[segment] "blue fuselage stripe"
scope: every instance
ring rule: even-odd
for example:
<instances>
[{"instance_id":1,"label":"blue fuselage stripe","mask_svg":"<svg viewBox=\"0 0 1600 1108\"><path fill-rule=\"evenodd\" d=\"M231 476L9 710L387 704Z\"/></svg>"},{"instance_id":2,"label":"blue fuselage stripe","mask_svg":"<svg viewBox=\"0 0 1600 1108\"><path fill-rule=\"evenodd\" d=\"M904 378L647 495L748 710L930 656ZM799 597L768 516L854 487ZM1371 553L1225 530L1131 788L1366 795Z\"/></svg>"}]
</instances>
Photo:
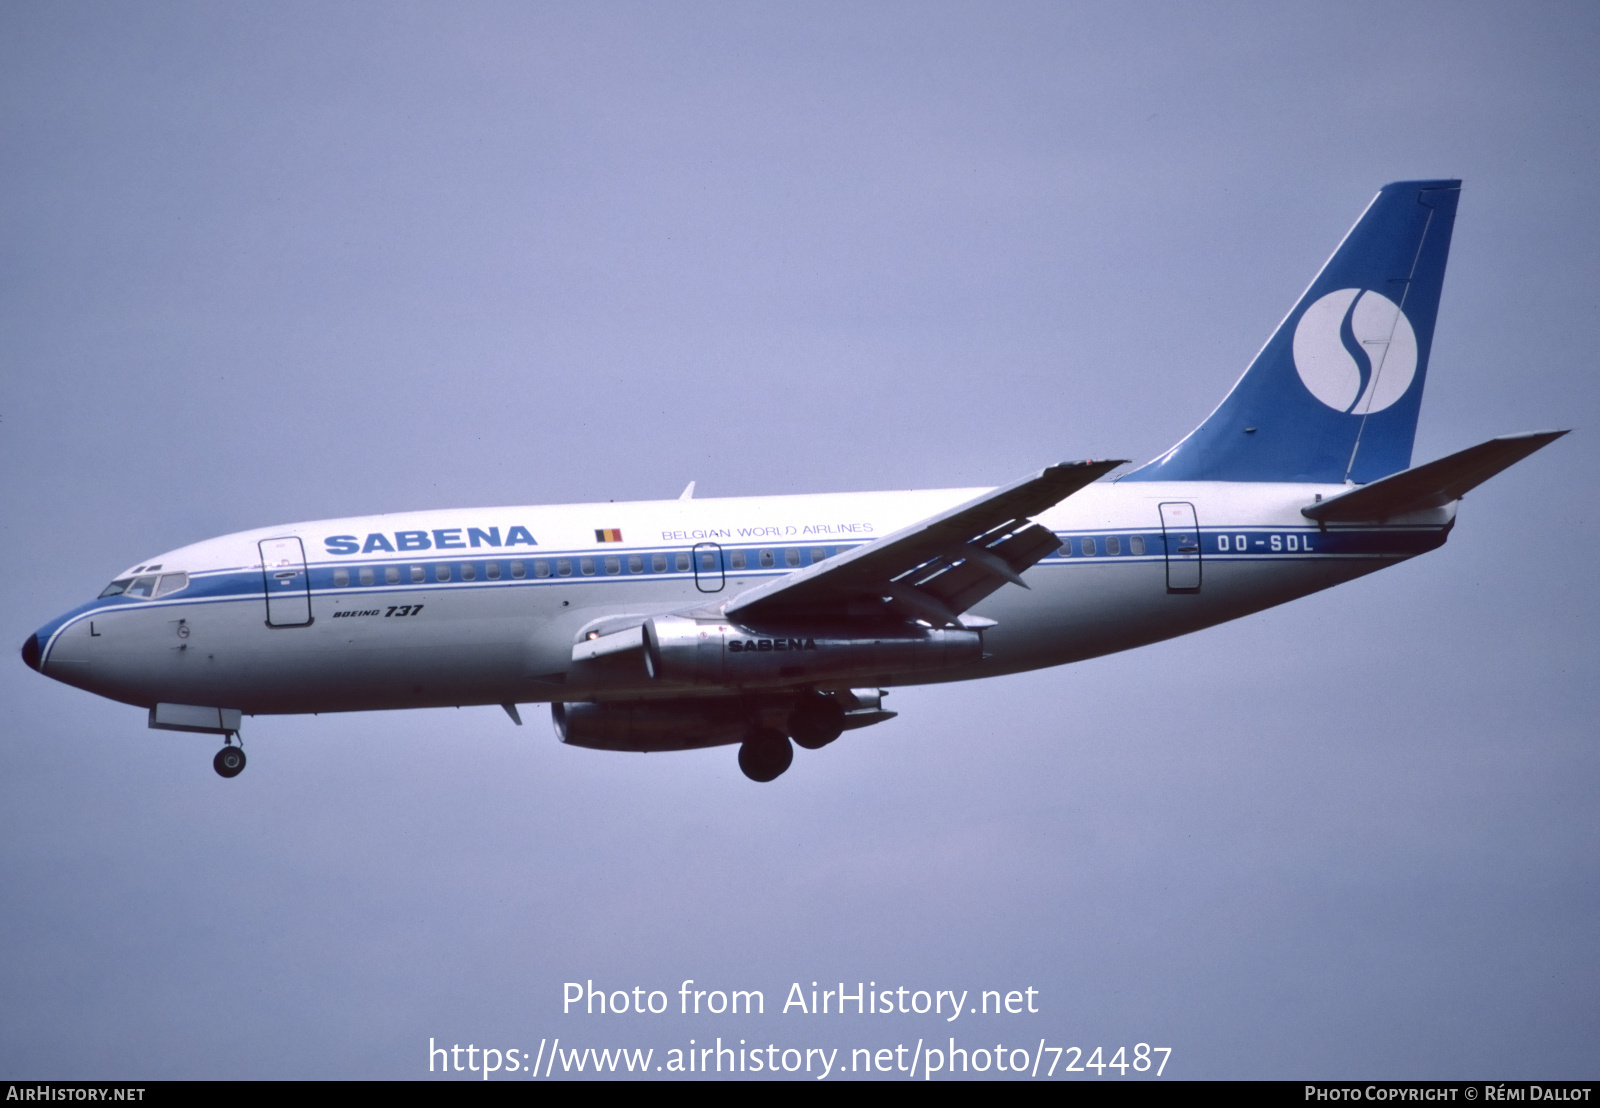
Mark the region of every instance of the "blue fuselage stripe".
<instances>
[{"instance_id":1,"label":"blue fuselage stripe","mask_svg":"<svg viewBox=\"0 0 1600 1108\"><path fill-rule=\"evenodd\" d=\"M310 595L358 597L369 591L384 593L552 586L597 582L694 580L695 572L676 568L678 555L695 556L692 548L589 548L570 550L539 550L538 554L492 557L317 561L308 565ZM1442 545L1447 528L1431 527L1346 530L1252 526L1233 528L1206 528L1199 530L1200 560L1237 562L1338 559L1388 559L1412 557ZM85 618L120 609L263 600L265 591L259 566L192 572L187 588L158 600L114 596L95 599L40 628L41 664L47 661L52 646L64 629ZM1106 528L1057 533L1064 546L1038 564L1044 567L1166 560L1165 537L1160 530L1132 531ZM747 578L781 577L811 563L812 546L757 545L722 545L721 564L709 573ZM758 563L761 551L773 551L774 566L752 564L736 569L729 564L734 553L742 553L749 563ZM799 549L801 566L787 565L781 551ZM650 569L652 556L666 556L670 568L661 572ZM854 548L848 544L824 547L828 557ZM525 577L510 577L511 562L523 562ZM488 579L486 565L499 562L501 577ZM386 569L398 569L402 579L391 583L383 578ZM461 566L473 565L475 580L461 580ZM422 566L426 580L411 580L412 566ZM534 576L536 562L549 566L549 576ZM643 571L629 572L629 558L640 558ZM449 566L450 580L436 580L439 566ZM1107 553L1107 539L1118 539L1119 553ZM348 575L349 585L335 585L335 571ZM616 559L617 573L606 573L606 559ZM1084 539L1094 540L1094 555L1085 554ZM372 574L372 584L360 583L362 569ZM565 561L571 572L560 576L556 567ZM585 574L580 569L586 559L595 572ZM1142 543L1144 554L1132 553Z\"/></svg>"}]
</instances>

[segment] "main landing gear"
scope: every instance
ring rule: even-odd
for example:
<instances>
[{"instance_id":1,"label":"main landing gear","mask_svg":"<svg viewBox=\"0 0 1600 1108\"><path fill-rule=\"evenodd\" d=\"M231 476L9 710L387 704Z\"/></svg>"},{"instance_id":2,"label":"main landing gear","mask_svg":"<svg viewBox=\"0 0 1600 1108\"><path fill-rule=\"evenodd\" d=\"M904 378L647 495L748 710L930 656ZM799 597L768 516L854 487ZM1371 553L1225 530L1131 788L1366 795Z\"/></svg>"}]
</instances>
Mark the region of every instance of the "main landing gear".
<instances>
[{"instance_id":1,"label":"main landing gear","mask_svg":"<svg viewBox=\"0 0 1600 1108\"><path fill-rule=\"evenodd\" d=\"M225 778L232 778L242 772L246 764L246 757L241 745L234 745L231 735L224 740L228 743L217 753L213 761L213 766L217 774Z\"/></svg>"},{"instance_id":2,"label":"main landing gear","mask_svg":"<svg viewBox=\"0 0 1600 1108\"><path fill-rule=\"evenodd\" d=\"M789 715L787 729L794 741L806 749L819 749L834 741L842 733L845 720L845 708L835 697L818 694L812 694L803 698Z\"/></svg>"},{"instance_id":3,"label":"main landing gear","mask_svg":"<svg viewBox=\"0 0 1600 1108\"><path fill-rule=\"evenodd\" d=\"M789 740L807 749L819 749L837 739L844 729L846 710L837 697L811 692L801 698L787 716L784 732L769 726L754 726L740 747L738 759L741 770L753 781L766 782L774 780L789 768L793 760L793 748Z\"/></svg>"},{"instance_id":4,"label":"main landing gear","mask_svg":"<svg viewBox=\"0 0 1600 1108\"><path fill-rule=\"evenodd\" d=\"M755 727L740 747L738 761L741 769L747 777L758 782L768 782L774 780L789 768L793 760L793 751L789 739L778 730L768 727Z\"/></svg>"}]
</instances>

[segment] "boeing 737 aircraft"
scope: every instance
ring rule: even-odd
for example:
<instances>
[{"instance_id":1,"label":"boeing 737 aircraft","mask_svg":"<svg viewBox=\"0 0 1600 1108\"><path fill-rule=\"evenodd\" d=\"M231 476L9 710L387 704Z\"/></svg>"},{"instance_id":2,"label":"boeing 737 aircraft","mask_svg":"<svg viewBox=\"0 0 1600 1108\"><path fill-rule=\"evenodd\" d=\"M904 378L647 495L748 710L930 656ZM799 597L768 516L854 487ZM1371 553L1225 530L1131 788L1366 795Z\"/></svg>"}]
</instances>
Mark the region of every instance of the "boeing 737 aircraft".
<instances>
[{"instance_id":1,"label":"boeing 737 aircraft","mask_svg":"<svg viewBox=\"0 0 1600 1108\"><path fill-rule=\"evenodd\" d=\"M1199 630L1359 577L1443 545L1463 494L1566 432L1503 436L1413 469L1410 459L1461 182L1397 182L1381 190L1215 412L1161 457L1110 481L1118 460L1056 464L1000 488L727 499L665 501L431 511L292 524L224 536L138 561L89 602L44 625L22 647L26 664L49 677L148 710L149 727L222 735L215 771L231 778L246 764L238 733L244 715L498 704L520 725L518 704L549 703L558 737L570 745L618 751L667 751L739 743L738 764L751 779L769 782L790 767L794 743L812 750L895 714L882 706L888 687L973 679L1077 661Z\"/></svg>"}]
</instances>

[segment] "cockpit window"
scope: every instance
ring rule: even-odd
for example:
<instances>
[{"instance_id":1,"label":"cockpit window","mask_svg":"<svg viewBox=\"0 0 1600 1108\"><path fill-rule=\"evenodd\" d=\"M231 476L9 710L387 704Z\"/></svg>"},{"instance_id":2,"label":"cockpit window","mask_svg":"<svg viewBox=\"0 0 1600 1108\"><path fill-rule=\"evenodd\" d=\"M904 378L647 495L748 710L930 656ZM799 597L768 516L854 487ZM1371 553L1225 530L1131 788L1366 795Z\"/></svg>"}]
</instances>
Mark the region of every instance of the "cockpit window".
<instances>
[{"instance_id":1,"label":"cockpit window","mask_svg":"<svg viewBox=\"0 0 1600 1108\"><path fill-rule=\"evenodd\" d=\"M163 574L160 578L154 595L158 598L163 597L187 587L189 581L186 572Z\"/></svg>"},{"instance_id":2,"label":"cockpit window","mask_svg":"<svg viewBox=\"0 0 1600 1108\"><path fill-rule=\"evenodd\" d=\"M122 595L132 598L147 599L163 597L186 588L190 582L187 573L180 572L161 575L145 575L134 578L125 578L114 580L100 594L101 598Z\"/></svg>"}]
</instances>

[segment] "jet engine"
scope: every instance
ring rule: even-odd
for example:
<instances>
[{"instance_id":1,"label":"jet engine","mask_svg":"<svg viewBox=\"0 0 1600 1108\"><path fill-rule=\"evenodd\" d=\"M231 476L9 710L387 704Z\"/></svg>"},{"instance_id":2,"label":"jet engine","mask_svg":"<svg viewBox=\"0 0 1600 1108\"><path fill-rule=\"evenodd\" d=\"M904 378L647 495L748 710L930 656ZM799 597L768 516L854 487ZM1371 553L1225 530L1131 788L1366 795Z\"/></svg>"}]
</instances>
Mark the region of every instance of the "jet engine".
<instances>
[{"instance_id":1,"label":"jet engine","mask_svg":"<svg viewBox=\"0 0 1600 1108\"><path fill-rule=\"evenodd\" d=\"M897 714L882 707L883 689L861 688L829 692L663 700L552 703L550 714L560 740L570 745L599 749L646 752L681 750L739 743L748 745L754 739L787 743L786 734L808 749L817 749L836 739L842 731L858 729L886 721Z\"/></svg>"},{"instance_id":2,"label":"jet engine","mask_svg":"<svg viewBox=\"0 0 1600 1108\"><path fill-rule=\"evenodd\" d=\"M819 681L852 680L863 684L880 677L897 676L975 663L984 655L979 631L962 628L935 628L893 621L867 627L827 625L749 628L726 621L702 620L678 616L656 616L645 622L642 634L647 673L658 681L681 684L747 688L788 686Z\"/></svg>"},{"instance_id":3,"label":"jet engine","mask_svg":"<svg viewBox=\"0 0 1600 1108\"><path fill-rule=\"evenodd\" d=\"M751 727L752 707L739 700L596 702L553 703L551 707L553 723L562 742L576 746L608 750L654 752L700 748L741 742Z\"/></svg>"}]
</instances>

